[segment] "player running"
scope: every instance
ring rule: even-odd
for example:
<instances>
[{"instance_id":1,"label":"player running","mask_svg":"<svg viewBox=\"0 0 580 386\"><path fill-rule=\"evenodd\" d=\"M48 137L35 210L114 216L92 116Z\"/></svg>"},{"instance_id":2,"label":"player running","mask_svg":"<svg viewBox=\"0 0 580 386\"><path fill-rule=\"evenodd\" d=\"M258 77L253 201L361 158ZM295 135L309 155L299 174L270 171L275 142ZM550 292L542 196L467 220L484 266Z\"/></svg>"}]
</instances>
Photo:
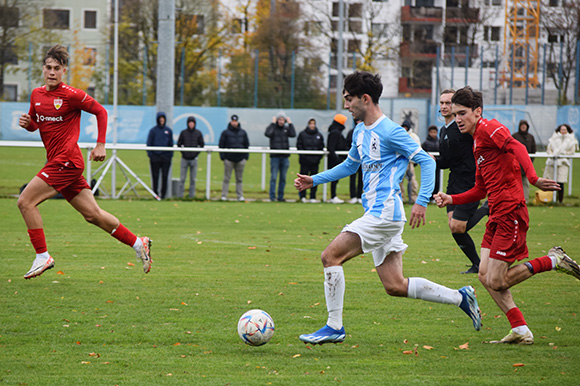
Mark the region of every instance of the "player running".
<instances>
[{"instance_id":1,"label":"player running","mask_svg":"<svg viewBox=\"0 0 580 386\"><path fill-rule=\"evenodd\" d=\"M392 296L406 297L459 306L472 320L476 331L481 329L481 316L474 290L470 285L456 291L422 278L407 278L403 277L402 256L407 248L401 237L406 219L399 185L411 159L421 166L421 187L417 200L412 209L410 223L412 229L425 223L425 213L434 185L435 162L407 133L402 127L392 121L383 114L378 103L383 87L379 75L356 71L345 78L343 93L346 108L350 111L354 119L363 121L356 126L348 157L345 161L331 169L312 176L298 174L293 185L300 191L328 182L337 180L353 174L362 166L364 192L362 202L365 212L362 217L345 226L342 231L321 254L325 278L324 289L328 313L327 324L316 332L299 336L304 343L318 344L343 342L345 335L342 317L345 288L345 278L342 265L352 258L363 253L371 252L377 272L387 293Z\"/></svg>"},{"instance_id":2,"label":"player running","mask_svg":"<svg viewBox=\"0 0 580 386\"><path fill-rule=\"evenodd\" d=\"M482 243L479 279L501 310L506 314L511 326L511 331L503 339L489 343L533 344L533 335L519 309L514 302L510 288L538 273L553 270L557 270L574 276L580 280L580 267L559 247L554 247L544 256L513 266L514 261L529 258L526 240L529 218L521 182L520 163L530 183L542 190L560 190L556 181L537 177L532 163L525 147L511 136L510 131L497 120L488 121L482 118L483 101L481 93L473 90L468 86L457 91L452 98L452 110L459 129L463 133L469 133L474 138L474 153L477 165L475 187L463 193L450 195L440 192L435 195L438 206L459 205L480 200L488 196L490 215Z\"/></svg>"},{"instance_id":3,"label":"player running","mask_svg":"<svg viewBox=\"0 0 580 386\"><path fill-rule=\"evenodd\" d=\"M440 156L436 158L437 166L442 169L450 169L446 193L453 194L465 192L474 186L476 168L473 153L473 139L471 135L460 132L454 119L451 108L451 99L455 91L450 88L441 92L440 97L440 112L445 121L445 125L440 129L440 144L439 148ZM455 242L471 262L471 267L462 274L478 273L480 260L475 244L468 231L476 225L489 211L486 203L478 209L479 201L462 205L451 205L447 207L448 224Z\"/></svg>"},{"instance_id":4,"label":"player running","mask_svg":"<svg viewBox=\"0 0 580 386\"><path fill-rule=\"evenodd\" d=\"M33 278L54 267L54 260L48 252L43 227L43 222L37 206L60 192L64 197L86 220L109 233L118 240L132 247L136 251L138 260L142 260L144 273L149 273L152 262L150 256L151 240L147 237L138 237L122 225L117 218L99 207L83 175L84 169L84 159L77 142L79 138L81 111L85 111L95 115L97 119L98 133L97 143L88 160L102 161L106 158L105 141L107 126L107 112L104 107L83 91L64 84L62 80L68 61L68 53L65 47L57 44L48 50L43 62L43 74L45 85L32 91L29 114L23 114L19 119L19 125L25 129L32 132L38 129L47 153L47 162L41 170L27 185L18 199L18 207L25 221L31 242L36 251L36 257L30 270L24 275L25 279Z\"/></svg>"}]
</instances>

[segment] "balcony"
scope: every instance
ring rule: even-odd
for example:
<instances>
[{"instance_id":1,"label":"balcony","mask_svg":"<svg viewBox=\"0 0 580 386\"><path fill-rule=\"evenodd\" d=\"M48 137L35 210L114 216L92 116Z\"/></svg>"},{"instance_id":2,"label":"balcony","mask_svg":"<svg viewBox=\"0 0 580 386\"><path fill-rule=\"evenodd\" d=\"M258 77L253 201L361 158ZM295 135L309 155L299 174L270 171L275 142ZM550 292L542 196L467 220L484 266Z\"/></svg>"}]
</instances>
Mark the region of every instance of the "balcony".
<instances>
[{"instance_id":1,"label":"balcony","mask_svg":"<svg viewBox=\"0 0 580 386\"><path fill-rule=\"evenodd\" d=\"M442 24L443 10L441 7L421 7L403 6L401 9L401 24L412 23L433 23Z\"/></svg>"},{"instance_id":2,"label":"balcony","mask_svg":"<svg viewBox=\"0 0 580 386\"><path fill-rule=\"evenodd\" d=\"M402 42L400 45L400 56L403 57L432 58L436 58L438 43L431 41L426 41L424 42Z\"/></svg>"},{"instance_id":3,"label":"balcony","mask_svg":"<svg viewBox=\"0 0 580 386\"><path fill-rule=\"evenodd\" d=\"M475 23L479 22L479 8L446 8L446 24L462 24Z\"/></svg>"}]
</instances>

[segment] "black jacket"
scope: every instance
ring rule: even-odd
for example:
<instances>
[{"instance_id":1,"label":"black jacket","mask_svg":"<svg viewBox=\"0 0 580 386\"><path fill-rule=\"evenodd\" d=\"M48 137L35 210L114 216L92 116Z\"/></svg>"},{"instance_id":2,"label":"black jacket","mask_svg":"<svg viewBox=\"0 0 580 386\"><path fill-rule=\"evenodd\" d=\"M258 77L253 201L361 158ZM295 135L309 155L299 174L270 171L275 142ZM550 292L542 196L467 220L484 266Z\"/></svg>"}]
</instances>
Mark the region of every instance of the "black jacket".
<instances>
[{"instance_id":1,"label":"black jacket","mask_svg":"<svg viewBox=\"0 0 580 386\"><path fill-rule=\"evenodd\" d=\"M241 124L238 124L237 128L233 127L230 122L227 128L222 133L220 137L219 144L219 148L249 148L249 140L246 131L241 128ZM249 153L220 153L220 160L228 160L234 162L239 162L245 159L246 161L249 157Z\"/></svg>"},{"instance_id":2,"label":"black jacket","mask_svg":"<svg viewBox=\"0 0 580 386\"><path fill-rule=\"evenodd\" d=\"M204 141L203 136L201 132L195 128L191 129L187 128L181 132L177 142L177 147L204 147ZM182 151L182 158L189 160L195 159L198 156L199 152L186 151Z\"/></svg>"},{"instance_id":3,"label":"black jacket","mask_svg":"<svg viewBox=\"0 0 580 386\"><path fill-rule=\"evenodd\" d=\"M158 112L156 117L157 125L152 128L149 133L147 141L147 146L172 147L174 143L172 130L165 123L162 127L160 124L160 118L162 117L166 120L166 115L162 112ZM173 151L154 151L148 150L147 153L150 158L159 158L165 161L171 161L173 155Z\"/></svg>"},{"instance_id":4,"label":"black jacket","mask_svg":"<svg viewBox=\"0 0 580 386\"><path fill-rule=\"evenodd\" d=\"M316 127L313 131L307 128L298 134L297 143L297 150L324 150L324 139L322 135ZM299 160L300 164L318 164L323 156L321 155L313 155L299 154Z\"/></svg>"},{"instance_id":5,"label":"black jacket","mask_svg":"<svg viewBox=\"0 0 580 386\"><path fill-rule=\"evenodd\" d=\"M528 154L532 154L536 153L536 144L534 136L528 132L519 130L519 131L513 134L513 138L520 142L521 143L526 147ZM531 158L532 162L535 158Z\"/></svg>"},{"instance_id":6,"label":"black jacket","mask_svg":"<svg viewBox=\"0 0 580 386\"><path fill-rule=\"evenodd\" d=\"M450 171L447 189L447 193L455 194L464 192L472 188L475 184L475 177L476 167L473 152L473 137L469 134L460 132L456 123L452 122L448 127L443 126L440 131L439 135L440 141L439 149L440 155L436 161L437 165L440 169L449 169Z\"/></svg>"},{"instance_id":7,"label":"black jacket","mask_svg":"<svg viewBox=\"0 0 580 386\"><path fill-rule=\"evenodd\" d=\"M439 140L436 138L432 138L431 136L427 136L426 140L422 143L422 149L426 151L427 152L438 152L439 150Z\"/></svg>"},{"instance_id":8,"label":"black jacket","mask_svg":"<svg viewBox=\"0 0 580 386\"><path fill-rule=\"evenodd\" d=\"M328 167L331 168L339 164L346 159L346 155L337 155L336 151L346 150L350 150L350 145L347 141L342 132L345 128L345 126L336 121L333 120L332 124L329 127L329 132L328 137L327 148L329 152L328 161Z\"/></svg>"},{"instance_id":9,"label":"black jacket","mask_svg":"<svg viewBox=\"0 0 580 386\"><path fill-rule=\"evenodd\" d=\"M296 137L296 132L293 124L289 124L287 123L282 126L277 125L277 123L272 123L266 128L265 135L266 137L270 138L270 149L289 149L289 137ZM270 158L288 158L290 154L270 154Z\"/></svg>"}]
</instances>

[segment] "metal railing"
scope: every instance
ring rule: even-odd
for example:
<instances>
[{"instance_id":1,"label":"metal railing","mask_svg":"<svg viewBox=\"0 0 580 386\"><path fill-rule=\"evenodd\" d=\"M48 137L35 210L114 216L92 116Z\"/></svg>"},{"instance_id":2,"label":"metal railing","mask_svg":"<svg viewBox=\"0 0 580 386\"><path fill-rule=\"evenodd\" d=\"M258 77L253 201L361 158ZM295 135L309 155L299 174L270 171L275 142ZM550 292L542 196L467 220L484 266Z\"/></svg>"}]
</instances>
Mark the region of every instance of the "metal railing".
<instances>
[{"instance_id":1,"label":"metal railing","mask_svg":"<svg viewBox=\"0 0 580 386\"><path fill-rule=\"evenodd\" d=\"M173 147L154 147L137 144L116 144L118 145L107 144L107 150L128 150L145 151L149 150L160 151L184 151L205 152L207 157L206 178L205 199L211 199L211 157L212 153L255 153L262 154L261 161L261 188L264 192L266 188L267 162L267 155L272 154L297 154L322 155L323 170L327 170L328 164L327 157L329 153L327 150L319 151L315 151L297 150L294 146L288 150L281 150L271 149L267 147L251 147L247 149L226 149L215 146L206 146L202 148ZM25 147L44 148L43 142L38 141L0 141L0 147ZM79 147L86 151L86 177L89 182L94 176L91 163L87 161L95 143L79 143ZM576 158L580 159L580 153L563 157L556 157L549 155L545 152L539 152L531 155L534 158ZM568 196L572 195L572 190L573 162L569 168L568 185ZM322 200L327 202L327 184L323 184L322 189ZM441 169L439 190L442 190L444 179L444 171ZM556 179L557 173L557 166L554 162L554 179ZM346 155L349 151L337 151L336 153L340 155ZM555 192L552 200L555 202L556 198ZM439 153L429 153L435 156Z\"/></svg>"}]
</instances>

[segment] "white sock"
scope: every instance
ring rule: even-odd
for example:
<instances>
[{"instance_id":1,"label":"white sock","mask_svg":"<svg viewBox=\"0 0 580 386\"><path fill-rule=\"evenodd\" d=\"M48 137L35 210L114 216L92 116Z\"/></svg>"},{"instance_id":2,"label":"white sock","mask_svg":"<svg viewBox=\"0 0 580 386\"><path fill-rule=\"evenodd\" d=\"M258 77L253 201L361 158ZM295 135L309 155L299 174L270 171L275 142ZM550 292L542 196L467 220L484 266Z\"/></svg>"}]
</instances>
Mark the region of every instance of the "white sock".
<instances>
[{"instance_id":1,"label":"white sock","mask_svg":"<svg viewBox=\"0 0 580 386\"><path fill-rule=\"evenodd\" d=\"M35 262L38 261L46 262L49 258L50 256L48 252L43 252L45 253L36 254L36 257Z\"/></svg>"},{"instance_id":2,"label":"white sock","mask_svg":"<svg viewBox=\"0 0 580 386\"><path fill-rule=\"evenodd\" d=\"M137 238L133 246L131 247L137 252L139 252L141 249L143 245L143 243L140 237L137 237Z\"/></svg>"},{"instance_id":3,"label":"white sock","mask_svg":"<svg viewBox=\"0 0 580 386\"><path fill-rule=\"evenodd\" d=\"M343 327L342 317L343 305L344 301L345 285L344 271L342 266L331 266L324 269L325 280L324 285L324 289L328 313L327 325L330 327L338 330Z\"/></svg>"},{"instance_id":4,"label":"white sock","mask_svg":"<svg viewBox=\"0 0 580 386\"><path fill-rule=\"evenodd\" d=\"M422 278L414 277L408 279L408 298L420 299L432 302L448 304L454 304L459 306L462 300L462 297L458 290L454 290Z\"/></svg>"},{"instance_id":5,"label":"white sock","mask_svg":"<svg viewBox=\"0 0 580 386\"><path fill-rule=\"evenodd\" d=\"M552 270L555 270L557 263L557 258L554 256L549 256L549 255L547 256L551 259L552 265Z\"/></svg>"},{"instance_id":6,"label":"white sock","mask_svg":"<svg viewBox=\"0 0 580 386\"><path fill-rule=\"evenodd\" d=\"M528 326L527 325L524 325L520 326L512 328L512 331L518 334L522 335L529 331L531 332Z\"/></svg>"}]
</instances>

